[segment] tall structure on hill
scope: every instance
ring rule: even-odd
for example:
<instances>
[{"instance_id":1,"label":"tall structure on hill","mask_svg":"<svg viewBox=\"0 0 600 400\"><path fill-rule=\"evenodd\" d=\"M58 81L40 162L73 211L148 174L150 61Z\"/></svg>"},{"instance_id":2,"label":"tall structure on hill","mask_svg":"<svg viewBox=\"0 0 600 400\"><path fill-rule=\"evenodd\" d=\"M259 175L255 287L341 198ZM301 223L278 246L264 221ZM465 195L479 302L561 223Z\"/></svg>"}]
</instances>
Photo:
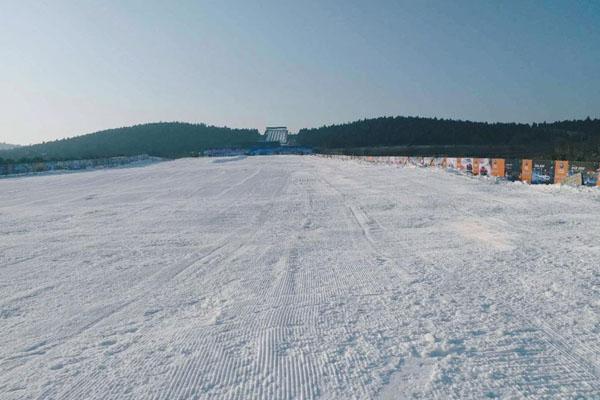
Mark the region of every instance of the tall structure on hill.
<instances>
[{"instance_id":1,"label":"tall structure on hill","mask_svg":"<svg viewBox=\"0 0 600 400\"><path fill-rule=\"evenodd\" d=\"M278 126L280 127L267 127L265 133L267 143L268 142L278 142L282 145L288 143L288 131L287 127Z\"/></svg>"}]
</instances>

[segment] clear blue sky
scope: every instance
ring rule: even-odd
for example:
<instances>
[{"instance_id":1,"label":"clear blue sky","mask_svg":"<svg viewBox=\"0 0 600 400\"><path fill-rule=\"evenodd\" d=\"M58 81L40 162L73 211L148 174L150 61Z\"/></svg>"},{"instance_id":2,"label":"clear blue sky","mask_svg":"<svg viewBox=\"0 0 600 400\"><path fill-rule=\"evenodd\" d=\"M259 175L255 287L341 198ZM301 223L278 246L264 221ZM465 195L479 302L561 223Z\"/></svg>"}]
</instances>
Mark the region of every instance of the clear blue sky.
<instances>
[{"instance_id":1,"label":"clear blue sky","mask_svg":"<svg viewBox=\"0 0 600 400\"><path fill-rule=\"evenodd\" d=\"M265 124L288 125L292 130L383 115L416 115L491 121L546 121L600 116L600 1L361 1L349 0L187 1L113 0L91 1L42 1L4 0L0 4L0 141L25 144L143 122L175 120L264 129Z\"/></svg>"}]
</instances>

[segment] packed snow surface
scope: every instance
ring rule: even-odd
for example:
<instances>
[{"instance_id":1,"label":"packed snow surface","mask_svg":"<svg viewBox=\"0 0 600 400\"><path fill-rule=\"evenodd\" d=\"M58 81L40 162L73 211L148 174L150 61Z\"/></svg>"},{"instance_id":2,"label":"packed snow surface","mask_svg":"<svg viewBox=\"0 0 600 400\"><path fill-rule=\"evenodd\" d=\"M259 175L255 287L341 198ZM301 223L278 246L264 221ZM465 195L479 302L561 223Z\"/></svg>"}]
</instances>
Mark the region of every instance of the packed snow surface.
<instances>
[{"instance_id":1,"label":"packed snow surface","mask_svg":"<svg viewBox=\"0 0 600 400\"><path fill-rule=\"evenodd\" d=\"M0 399L216 399L519 398L600 398L600 193L596 190L536 187L461 176L433 169L401 168L311 157L281 156L225 159L187 159L139 168L0 180Z\"/></svg>"}]
</instances>

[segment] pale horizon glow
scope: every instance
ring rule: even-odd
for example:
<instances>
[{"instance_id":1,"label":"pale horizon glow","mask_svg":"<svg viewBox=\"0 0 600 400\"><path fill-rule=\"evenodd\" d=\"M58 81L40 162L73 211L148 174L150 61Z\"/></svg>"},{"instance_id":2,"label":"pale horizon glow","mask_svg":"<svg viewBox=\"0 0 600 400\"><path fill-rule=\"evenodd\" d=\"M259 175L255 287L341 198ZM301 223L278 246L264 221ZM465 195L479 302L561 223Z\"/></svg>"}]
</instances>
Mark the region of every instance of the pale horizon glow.
<instances>
[{"instance_id":1,"label":"pale horizon glow","mask_svg":"<svg viewBox=\"0 0 600 400\"><path fill-rule=\"evenodd\" d=\"M494 122L537 122L600 117L600 3L592 1L483 2L479 1L340 1L196 1L120 1L84 2L61 0L46 2L8 0L0 4L0 143L30 144L148 122L177 121L243 128L256 128L262 133L267 125L286 125L292 130L381 116L420 116Z\"/></svg>"}]
</instances>

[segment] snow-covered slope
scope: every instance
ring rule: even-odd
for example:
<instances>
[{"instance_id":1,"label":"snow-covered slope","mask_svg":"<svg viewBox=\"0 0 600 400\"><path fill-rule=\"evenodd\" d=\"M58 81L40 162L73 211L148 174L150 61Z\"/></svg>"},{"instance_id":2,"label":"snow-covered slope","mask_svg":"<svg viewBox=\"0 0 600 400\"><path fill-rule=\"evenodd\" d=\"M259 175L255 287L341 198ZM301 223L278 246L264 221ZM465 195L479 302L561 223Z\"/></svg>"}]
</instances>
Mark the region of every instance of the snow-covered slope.
<instances>
[{"instance_id":1,"label":"snow-covered slope","mask_svg":"<svg viewBox=\"0 0 600 400\"><path fill-rule=\"evenodd\" d=\"M499 183L431 170L370 165L311 157L285 156L236 159L226 162L203 159L188 159L140 168L0 181L0 399L187 399L434 398L599 398L600 394L600 193Z\"/></svg>"}]
</instances>

